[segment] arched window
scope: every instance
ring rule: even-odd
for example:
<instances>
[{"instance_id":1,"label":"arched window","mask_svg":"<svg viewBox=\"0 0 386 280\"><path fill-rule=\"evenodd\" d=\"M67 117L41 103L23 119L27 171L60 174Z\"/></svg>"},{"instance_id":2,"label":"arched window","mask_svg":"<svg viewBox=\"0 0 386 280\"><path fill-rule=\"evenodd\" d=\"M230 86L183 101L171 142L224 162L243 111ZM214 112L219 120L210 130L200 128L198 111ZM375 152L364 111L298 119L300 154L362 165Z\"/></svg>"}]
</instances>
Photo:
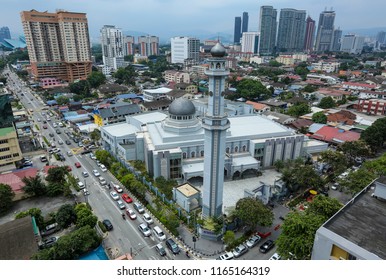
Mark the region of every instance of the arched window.
<instances>
[{"instance_id":1,"label":"arched window","mask_svg":"<svg viewBox=\"0 0 386 280\"><path fill-rule=\"evenodd\" d=\"M193 152L195 151L191 152L191 158L195 158L195 152Z\"/></svg>"},{"instance_id":2,"label":"arched window","mask_svg":"<svg viewBox=\"0 0 386 280\"><path fill-rule=\"evenodd\" d=\"M229 154L230 152L230 148L228 146L226 149L226 153Z\"/></svg>"},{"instance_id":3,"label":"arched window","mask_svg":"<svg viewBox=\"0 0 386 280\"><path fill-rule=\"evenodd\" d=\"M186 159L187 157L187 153L185 151L183 154L183 159Z\"/></svg>"},{"instance_id":4,"label":"arched window","mask_svg":"<svg viewBox=\"0 0 386 280\"><path fill-rule=\"evenodd\" d=\"M242 150L244 153L246 151L246 147L247 146L243 145Z\"/></svg>"},{"instance_id":5,"label":"arched window","mask_svg":"<svg viewBox=\"0 0 386 280\"><path fill-rule=\"evenodd\" d=\"M238 146L237 145L234 149L236 154L238 151Z\"/></svg>"},{"instance_id":6,"label":"arched window","mask_svg":"<svg viewBox=\"0 0 386 280\"><path fill-rule=\"evenodd\" d=\"M202 151L204 150L200 151L200 156L203 157L204 157L204 151Z\"/></svg>"}]
</instances>

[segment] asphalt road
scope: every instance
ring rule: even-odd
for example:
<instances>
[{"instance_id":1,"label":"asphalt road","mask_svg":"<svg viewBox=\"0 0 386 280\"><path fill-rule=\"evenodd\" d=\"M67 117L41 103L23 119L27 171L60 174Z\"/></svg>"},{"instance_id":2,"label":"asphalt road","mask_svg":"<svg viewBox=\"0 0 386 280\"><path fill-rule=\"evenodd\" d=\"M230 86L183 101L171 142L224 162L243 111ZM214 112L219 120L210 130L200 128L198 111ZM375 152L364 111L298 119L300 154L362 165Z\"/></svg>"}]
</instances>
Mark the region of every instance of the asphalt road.
<instances>
[{"instance_id":1,"label":"asphalt road","mask_svg":"<svg viewBox=\"0 0 386 280\"><path fill-rule=\"evenodd\" d=\"M62 162L57 162L52 156L49 160L50 164L63 165L69 165L72 169L72 174L84 182L90 194L86 198L82 192L77 193L77 197L78 201L88 201L99 220L109 219L115 228L110 231L104 241L106 248L111 248L113 255L117 257L125 253L132 253L134 259L139 260L176 259L187 259L183 252L175 257L163 244L168 255L161 257L154 248L159 242L155 240L153 234L149 237L144 237L138 229L138 225L143 222L142 216L137 213L137 220L131 220L127 217L125 221L121 215L123 211L119 209L115 201L110 196L110 190L105 186L101 186L98 181L98 178L93 175L92 170L95 169L105 178L108 183L111 181L117 182L109 172L102 172L94 160L87 155L75 154L71 156L66 155L68 150L76 151L80 148L71 139L71 145L66 145L64 141L70 138L63 132L69 128L61 128L53 126L54 122L58 122L56 116L50 117L51 121L47 121L47 129L43 129L43 122L47 117L47 111L43 110L45 105L40 98L35 95L14 73L10 72L10 78L12 82L10 86L22 102L26 109L32 109L32 119L40 128L37 139L44 144L43 136L52 141L48 133L53 133L55 139L56 147L60 149L66 160ZM81 175L83 170L89 173L89 177L85 178ZM75 168L75 161L81 164L80 168ZM62 140L64 144L58 145L58 140ZM39 164L35 158L34 166L43 164ZM55 133L58 128L62 132L59 134ZM131 206L125 203L127 207L133 209ZM47 158L49 158L48 150L46 152ZM20 96L22 92L25 96Z\"/></svg>"}]
</instances>

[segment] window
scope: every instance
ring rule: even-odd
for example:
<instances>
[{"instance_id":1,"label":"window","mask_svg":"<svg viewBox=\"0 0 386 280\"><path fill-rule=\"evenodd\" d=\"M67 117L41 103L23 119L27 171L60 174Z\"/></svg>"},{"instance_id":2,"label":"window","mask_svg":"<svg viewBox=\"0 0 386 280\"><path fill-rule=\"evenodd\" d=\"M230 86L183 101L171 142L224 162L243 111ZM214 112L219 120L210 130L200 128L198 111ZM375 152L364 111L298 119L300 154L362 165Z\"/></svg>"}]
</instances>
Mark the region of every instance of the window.
<instances>
[{"instance_id":1,"label":"window","mask_svg":"<svg viewBox=\"0 0 386 280\"><path fill-rule=\"evenodd\" d=\"M236 146L234 150L235 150L235 154L236 153L238 152L238 146Z\"/></svg>"},{"instance_id":2,"label":"window","mask_svg":"<svg viewBox=\"0 0 386 280\"><path fill-rule=\"evenodd\" d=\"M228 146L226 149L226 153L229 154L230 152L230 148Z\"/></svg>"},{"instance_id":3,"label":"window","mask_svg":"<svg viewBox=\"0 0 386 280\"><path fill-rule=\"evenodd\" d=\"M187 157L187 153L185 151L183 154L183 159L186 159Z\"/></svg>"},{"instance_id":4,"label":"window","mask_svg":"<svg viewBox=\"0 0 386 280\"><path fill-rule=\"evenodd\" d=\"M243 145L242 150L244 153L246 151L246 147L247 146Z\"/></svg>"},{"instance_id":5,"label":"window","mask_svg":"<svg viewBox=\"0 0 386 280\"><path fill-rule=\"evenodd\" d=\"M195 151L191 152L191 158L195 158L195 152L193 152Z\"/></svg>"},{"instance_id":6,"label":"window","mask_svg":"<svg viewBox=\"0 0 386 280\"><path fill-rule=\"evenodd\" d=\"M204 157L204 151L202 151L204 150L200 151L200 156L203 157Z\"/></svg>"}]
</instances>

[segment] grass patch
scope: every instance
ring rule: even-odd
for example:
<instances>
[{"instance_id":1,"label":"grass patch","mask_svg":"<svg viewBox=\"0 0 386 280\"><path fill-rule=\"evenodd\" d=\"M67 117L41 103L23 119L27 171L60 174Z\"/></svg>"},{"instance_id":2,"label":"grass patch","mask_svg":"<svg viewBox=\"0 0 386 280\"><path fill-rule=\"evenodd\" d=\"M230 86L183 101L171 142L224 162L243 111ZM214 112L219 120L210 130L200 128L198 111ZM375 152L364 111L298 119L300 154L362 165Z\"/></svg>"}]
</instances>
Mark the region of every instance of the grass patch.
<instances>
[{"instance_id":1,"label":"grass patch","mask_svg":"<svg viewBox=\"0 0 386 280\"><path fill-rule=\"evenodd\" d=\"M39 130L41 129L39 127L36 123L35 125L36 129Z\"/></svg>"},{"instance_id":2,"label":"grass patch","mask_svg":"<svg viewBox=\"0 0 386 280\"><path fill-rule=\"evenodd\" d=\"M43 135L43 139L45 143L49 146L50 144L46 137L44 136Z\"/></svg>"}]
</instances>

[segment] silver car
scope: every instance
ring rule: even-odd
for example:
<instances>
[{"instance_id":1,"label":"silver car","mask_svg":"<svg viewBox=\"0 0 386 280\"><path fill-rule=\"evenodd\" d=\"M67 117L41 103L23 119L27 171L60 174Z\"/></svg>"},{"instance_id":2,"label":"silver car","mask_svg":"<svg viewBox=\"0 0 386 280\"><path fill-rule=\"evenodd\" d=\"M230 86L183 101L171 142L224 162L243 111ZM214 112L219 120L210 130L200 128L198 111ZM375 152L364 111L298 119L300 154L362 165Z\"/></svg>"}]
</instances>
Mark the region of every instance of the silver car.
<instances>
[{"instance_id":1,"label":"silver car","mask_svg":"<svg viewBox=\"0 0 386 280\"><path fill-rule=\"evenodd\" d=\"M242 244L238 246L232 251L234 257L237 258L241 256L247 252L248 250L248 248L244 245Z\"/></svg>"},{"instance_id":2,"label":"silver car","mask_svg":"<svg viewBox=\"0 0 386 280\"><path fill-rule=\"evenodd\" d=\"M145 237L147 237L151 235L151 232L148 226L144 223L143 223L139 225L138 228Z\"/></svg>"},{"instance_id":3,"label":"silver car","mask_svg":"<svg viewBox=\"0 0 386 280\"><path fill-rule=\"evenodd\" d=\"M261 238L259 235L255 235L251 237L247 240L246 244L248 248L250 248L254 247L260 242Z\"/></svg>"}]
</instances>

